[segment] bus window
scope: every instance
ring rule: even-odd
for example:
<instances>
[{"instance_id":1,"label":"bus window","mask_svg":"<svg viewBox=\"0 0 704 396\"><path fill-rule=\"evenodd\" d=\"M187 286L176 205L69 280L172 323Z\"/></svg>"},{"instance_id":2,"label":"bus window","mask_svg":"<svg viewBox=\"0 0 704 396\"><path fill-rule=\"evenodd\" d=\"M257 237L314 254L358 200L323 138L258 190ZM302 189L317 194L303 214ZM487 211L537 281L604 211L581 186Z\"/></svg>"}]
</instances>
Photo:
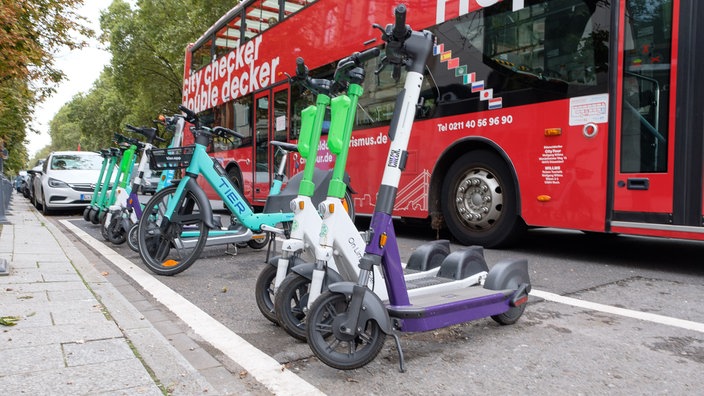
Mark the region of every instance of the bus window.
<instances>
[{"instance_id":1,"label":"bus window","mask_svg":"<svg viewBox=\"0 0 704 396\"><path fill-rule=\"evenodd\" d=\"M601 0L568 0L548 1L531 1L521 10L513 12L509 2L459 17L434 29L438 42L444 45L444 51L451 50L475 81L482 83L482 87L491 87L494 95L503 97L503 107L534 103L565 98L607 92L609 10L601 4ZM470 84L462 84L439 56L431 58L431 68L440 92L437 117L486 110L486 101L481 101Z\"/></svg>"},{"instance_id":2,"label":"bus window","mask_svg":"<svg viewBox=\"0 0 704 396\"><path fill-rule=\"evenodd\" d=\"M245 11L246 17L245 39L247 40L260 33L277 24L281 15L279 7L280 1L260 0L254 2L247 7Z\"/></svg>"},{"instance_id":3,"label":"bus window","mask_svg":"<svg viewBox=\"0 0 704 396\"><path fill-rule=\"evenodd\" d=\"M396 99L403 88L406 73L406 69L402 67L400 76L398 80L393 79L393 67L388 65L379 73L375 73L384 54L382 49L382 54L374 60L368 61L365 65L366 77L364 83L364 93L359 99L359 104L356 119L356 127L375 127L389 124L393 115ZM415 119L422 119L432 116L438 92L433 83L432 74L428 73L426 68L421 94L420 107Z\"/></svg>"},{"instance_id":4,"label":"bus window","mask_svg":"<svg viewBox=\"0 0 704 396\"><path fill-rule=\"evenodd\" d=\"M212 40L208 40L199 47L192 49L191 71L196 71L200 69L210 63L212 58Z\"/></svg>"},{"instance_id":5,"label":"bus window","mask_svg":"<svg viewBox=\"0 0 704 396\"><path fill-rule=\"evenodd\" d=\"M274 93L274 120L275 124L274 133L274 140L281 141L288 141L288 135L288 90L282 90Z\"/></svg>"},{"instance_id":6,"label":"bus window","mask_svg":"<svg viewBox=\"0 0 704 396\"><path fill-rule=\"evenodd\" d=\"M233 129L241 134L245 136L238 147L251 146L252 142L253 129L251 120L253 115L252 103L253 101L250 95L239 98L232 103L233 109Z\"/></svg>"},{"instance_id":7,"label":"bus window","mask_svg":"<svg viewBox=\"0 0 704 396\"><path fill-rule=\"evenodd\" d=\"M237 15L216 33L215 48L215 53L218 58L226 54L232 50L238 47L241 41L241 16Z\"/></svg>"},{"instance_id":8,"label":"bus window","mask_svg":"<svg viewBox=\"0 0 704 396\"><path fill-rule=\"evenodd\" d=\"M300 133L301 123L301 112L307 107L314 104L314 96L310 91L301 87L300 84L291 84L291 95L292 99L291 108L291 116L290 114L291 122L291 132L290 137L294 140L298 139Z\"/></svg>"},{"instance_id":9,"label":"bus window","mask_svg":"<svg viewBox=\"0 0 704 396\"><path fill-rule=\"evenodd\" d=\"M221 106L210 111L203 112L199 115L202 123L207 126L223 126L235 130L246 137L243 139L232 137L225 138L214 136L209 152L214 153L227 151L246 146L251 146L252 142L252 131L251 122L252 100L251 96L246 96L236 100L230 105Z\"/></svg>"},{"instance_id":10,"label":"bus window","mask_svg":"<svg viewBox=\"0 0 704 396\"><path fill-rule=\"evenodd\" d=\"M624 59L621 149L621 173L632 173L667 172L667 164L669 112L668 90L671 66L670 62L672 34L672 0L629 0L627 4L626 25L626 39Z\"/></svg>"},{"instance_id":11,"label":"bus window","mask_svg":"<svg viewBox=\"0 0 704 396\"><path fill-rule=\"evenodd\" d=\"M256 99L256 130L255 143L256 147L255 156L255 183L268 183L268 159L269 137L269 107L270 103L269 96L263 96Z\"/></svg>"}]
</instances>

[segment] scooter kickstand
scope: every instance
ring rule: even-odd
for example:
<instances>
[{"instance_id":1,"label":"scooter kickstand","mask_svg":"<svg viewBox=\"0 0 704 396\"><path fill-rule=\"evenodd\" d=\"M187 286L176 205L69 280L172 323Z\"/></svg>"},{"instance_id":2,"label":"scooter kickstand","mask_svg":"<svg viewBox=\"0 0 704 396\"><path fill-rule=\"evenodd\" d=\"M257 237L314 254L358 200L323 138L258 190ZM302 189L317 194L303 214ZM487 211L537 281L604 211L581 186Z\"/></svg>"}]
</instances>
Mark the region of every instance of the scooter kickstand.
<instances>
[{"instance_id":1,"label":"scooter kickstand","mask_svg":"<svg viewBox=\"0 0 704 396\"><path fill-rule=\"evenodd\" d=\"M226 246L225 254L233 256L236 256L238 253L238 248L236 243L232 243L227 245ZM234 252L230 252L230 248L229 250L230 245L232 245L234 249Z\"/></svg>"},{"instance_id":2,"label":"scooter kickstand","mask_svg":"<svg viewBox=\"0 0 704 396\"><path fill-rule=\"evenodd\" d=\"M395 332L391 334L395 341L399 357L399 363L400 367L399 369L401 373L405 373L406 369L405 368L405 362L403 352L401 347L400 338L397 333L395 333Z\"/></svg>"}]
</instances>

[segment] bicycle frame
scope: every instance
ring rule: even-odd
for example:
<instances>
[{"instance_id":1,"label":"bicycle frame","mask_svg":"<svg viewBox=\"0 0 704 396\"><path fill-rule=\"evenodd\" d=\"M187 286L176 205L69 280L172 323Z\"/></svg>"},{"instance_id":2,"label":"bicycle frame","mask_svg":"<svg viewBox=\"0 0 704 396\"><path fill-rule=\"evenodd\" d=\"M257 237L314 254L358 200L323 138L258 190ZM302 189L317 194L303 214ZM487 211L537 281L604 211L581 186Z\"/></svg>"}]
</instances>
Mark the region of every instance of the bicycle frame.
<instances>
[{"instance_id":1,"label":"bicycle frame","mask_svg":"<svg viewBox=\"0 0 704 396\"><path fill-rule=\"evenodd\" d=\"M175 209L185 195L187 189L202 197L203 220L210 229L215 228L212 217L212 209L209 202L202 189L198 186L196 179L198 175L203 175L207 181L223 201L226 206L237 218L241 223L254 232L269 231L276 231L276 224L293 220L293 213L275 213L255 214L251 209L248 203L239 193L230 181L225 170L207 154L204 142L200 138L208 136L198 135L190 163L186 169L185 175L180 181L174 194L174 199L170 199L163 216L171 221Z\"/></svg>"}]
</instances>

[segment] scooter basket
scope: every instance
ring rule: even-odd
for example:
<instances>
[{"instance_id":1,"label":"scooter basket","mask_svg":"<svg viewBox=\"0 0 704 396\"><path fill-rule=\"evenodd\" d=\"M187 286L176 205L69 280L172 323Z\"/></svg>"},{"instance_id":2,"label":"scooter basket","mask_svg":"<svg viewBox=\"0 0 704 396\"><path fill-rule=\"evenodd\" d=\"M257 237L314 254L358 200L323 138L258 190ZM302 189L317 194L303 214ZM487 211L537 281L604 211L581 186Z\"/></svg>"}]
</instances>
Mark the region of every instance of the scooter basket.
<instances>
[{"instance_id":1,"label":"scooter basket","mask_svg":"<svg viewBox=\"0 0 704 396\"><path fill-rule=\"evenodd\" d=\"M150 167L153 170L162 170L188 168L194 151L194 146L186 146L188 147L183 147L160 149L153 149L148 151Z\"/></svg>"}]
</instances>

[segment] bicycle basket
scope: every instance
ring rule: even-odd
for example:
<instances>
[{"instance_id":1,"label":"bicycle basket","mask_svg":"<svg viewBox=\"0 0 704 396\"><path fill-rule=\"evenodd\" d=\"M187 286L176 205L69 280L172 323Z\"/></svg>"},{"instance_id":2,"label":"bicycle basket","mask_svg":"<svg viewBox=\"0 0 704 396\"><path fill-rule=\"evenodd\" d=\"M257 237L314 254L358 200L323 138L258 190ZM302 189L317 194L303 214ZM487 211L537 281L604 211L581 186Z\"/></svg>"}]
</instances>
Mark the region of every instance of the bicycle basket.
<instances>
[{"instance_id":1,"label":"bicycle basket","mask_svg":"<svg viewBox=\"0 0 704 396\"><path fill-rule=\"evenodd\" d=\"M153 170L162 170L186 168L189 166L194 150L194 146L189 146L187 147L183 147L160 149L153 149L148 152L149 154L150 168Z\"/></svg>"}]
</instances>

